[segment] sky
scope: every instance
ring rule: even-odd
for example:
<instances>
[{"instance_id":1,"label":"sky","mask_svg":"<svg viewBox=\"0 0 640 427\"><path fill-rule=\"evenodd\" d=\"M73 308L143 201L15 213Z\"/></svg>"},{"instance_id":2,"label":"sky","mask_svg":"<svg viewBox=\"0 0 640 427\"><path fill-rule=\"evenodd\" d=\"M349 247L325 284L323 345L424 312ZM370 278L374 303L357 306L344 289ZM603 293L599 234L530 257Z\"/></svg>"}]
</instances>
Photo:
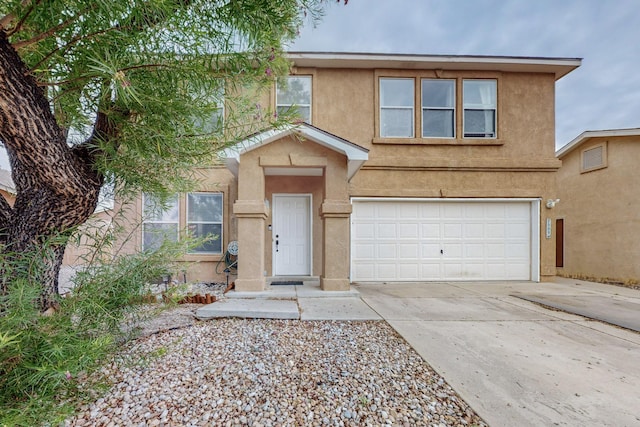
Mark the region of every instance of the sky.
<instances>
[{"instance_id":1,"label":"sky","mask_svg":"<svg viewBox=\"0 0 640 427\"><path fill-rule=\"evenodd\" d=\"M640 127L640 0L349 0L346 6L343 1L326 0L325 14L315 26L308 24L301 31L299 39L290 47L290 51L298 51L467 55L582 58L582 66L556 82L556 148L560 148L585 131ZM0 154L0 167L8 168L6 160Z\"/></svg>"}]
</instances>

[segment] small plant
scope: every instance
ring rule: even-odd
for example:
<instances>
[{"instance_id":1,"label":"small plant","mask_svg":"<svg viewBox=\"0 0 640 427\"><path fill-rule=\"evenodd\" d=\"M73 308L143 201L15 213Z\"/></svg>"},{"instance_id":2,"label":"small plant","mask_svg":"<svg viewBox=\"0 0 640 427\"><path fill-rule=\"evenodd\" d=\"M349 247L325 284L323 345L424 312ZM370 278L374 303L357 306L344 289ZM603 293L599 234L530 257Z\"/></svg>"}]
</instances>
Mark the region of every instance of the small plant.
<instances>
[{"instance_id":1,"label":"small plant","mask_svg":"<svg viewBox=\"0 0 640 427\"><path fill-rule=\"evenodd\" d=\"M176 260L184 250L184 244L167 243L156 251L112 257L107 264L96 258L94 263L84 268L75 275L73 289L58 301L58 309L49 315L41 315L37 303L41 289L37 280L28 275L28 266L11 265L11 271L17 272L6 293L0 297L0 426L36 426L45 422L49 425L57 425L71 414L86 392L101 388L97 368L114 354L120 342L129 338L132 329L122 328L126 321L134 321L142 315L139 309L144 303L140 297L146 293L145 285L172 265L168 260ZM0 263L4 263L5 271L9 271L5 259L0 258ZM154 357L162 356L162 349Z\"/></svg>"}]
</instances>

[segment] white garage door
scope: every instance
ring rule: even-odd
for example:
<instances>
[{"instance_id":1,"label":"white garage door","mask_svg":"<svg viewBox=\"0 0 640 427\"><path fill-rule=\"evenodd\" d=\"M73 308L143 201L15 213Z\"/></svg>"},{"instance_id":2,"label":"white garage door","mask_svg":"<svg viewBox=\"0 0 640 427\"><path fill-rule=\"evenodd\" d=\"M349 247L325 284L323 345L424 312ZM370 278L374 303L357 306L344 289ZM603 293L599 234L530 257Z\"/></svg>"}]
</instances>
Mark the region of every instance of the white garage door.
<instances>
[{"instance_id":1,"label":"white garage door","mask_svg":"<svg viewBox=\"0 0 640 427\"><path fill-rule=\"evenodd\" d=\"M352 217L352 281L433 281L456 280L531 280L532 262L532 201L404 201L390 200L380 201L370 200L354 201Z\"/></svg>"}]
</instances>

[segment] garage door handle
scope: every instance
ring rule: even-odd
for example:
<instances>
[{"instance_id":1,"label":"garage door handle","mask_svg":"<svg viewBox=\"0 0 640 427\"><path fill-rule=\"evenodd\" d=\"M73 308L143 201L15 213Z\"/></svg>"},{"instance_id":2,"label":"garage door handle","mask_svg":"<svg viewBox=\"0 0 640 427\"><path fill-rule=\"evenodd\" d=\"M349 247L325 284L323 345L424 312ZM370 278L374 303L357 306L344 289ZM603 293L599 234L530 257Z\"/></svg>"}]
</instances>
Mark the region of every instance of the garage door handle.
<instances>
[{"instance_id":1,"label":"garage door handle","mask_svg":"<svg viewBox=\"0 0 640 427\"><path fill-rule=\"evenodd\" d=\"M441 248L440 252L442 255L444 253L442 249Z\"/></svg>"}]
</instances>

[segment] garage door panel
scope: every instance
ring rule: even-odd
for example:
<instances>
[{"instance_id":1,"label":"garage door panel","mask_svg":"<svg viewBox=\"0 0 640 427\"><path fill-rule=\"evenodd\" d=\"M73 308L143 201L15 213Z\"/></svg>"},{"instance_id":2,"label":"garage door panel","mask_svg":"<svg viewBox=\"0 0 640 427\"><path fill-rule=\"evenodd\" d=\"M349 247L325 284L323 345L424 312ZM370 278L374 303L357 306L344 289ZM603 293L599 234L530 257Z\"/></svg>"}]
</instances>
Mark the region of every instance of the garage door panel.
<instances>
[{"instance_id":1,"label":"garage door panel","mask_svg":"<svg viewBox=\"0 0 640 427\"><path fill-rule=\"evenodd\" d=\"M382 260L396 260L398 256L396 249L396 243L381 243L377 245L378 249L377 254L377 259Z\"/></svg>"},{"instance_id":2,"label":"garage door panel","mask_svg":"<svg viewBox=\"0 0 640 427\"><path fill-rule=\"evenodd\" d=\"M486 258L490 260L495 259L504 259L506 254L505 247L505 243L499 242L501 243L489 243L485 245L486 251Z\"/></svg>"},{"instance_id":3,"label":"garage door panel","mask_svg":"<svg viewBox=\"0 0 640 427\"><path fill-rule=\"evenodd\" d=\"M474 243L464 245L464 255L465 259L474 259L472 258L485 259L485 245L478 243Z\"/></svg>"},{"instance_id":4,"label":"garage door panel","mask_svg":"<svg viewBox=\"0 0 640 427\"><path fill-rule=\"evenodd\" d=\"M440 243L436 242L437 243L421 243L421 258L425 259L426 258L435 258L439 259L441 254L439 253L442 247Z\"/></svg>"},{"instance_id":5,"label":"garage door panel","mask_svg":"<svg viewBox=\"0 0 640 427\"><path fill-rule=\"evenodd\" d=\"M398 276L397 271L396 264L379 263L376 268L377 272L377 278L384 280L396 280Z\"/></svg>"},{"instance_id":6,"label":"garage door panel","mask_svg":"<svg viewBox=\"0 0 640 427\"><path fill-rule=\"evenodd\" d=\"M506 225L503 223L488 223L485 227L486 233L485 237L489 238L493 238L502 239L506 236Z\"/></svg>"},{"instance_id":7,"label":"garage door panel","mask_svg":"<svg viewBox=\"0 0 640 427\"><path fill-rule=\"evenodd\" d=\"M366 243L358 243L353 246L354 254L354 259L365 260L371 260L375 259L375 254L376 246L372 243L364 244Z\"/></svg>"},{"instance_id":8,"label":"garage door panel","mask_svg":"<svg viewBox=\"0 0 640 427\"><path fill-rule=\"evenodd\" d=\"M445 239L448 238L460 238L463 236L462 229L462 224L460 223L445 223L444 226L443 232L443 236Z\"/></svg>"},{"instance_id":9,"label":"garage door panel","mask_svg":"<svg viewBox=\"0 0 640 427\"><path fill-rule=\"evenodd\" d=\"M528 280L531 276L532 245L531 238L531 202L487 201L470 202L464 201L388 201L354 201L352 236L353 251L352 268L353 280L391 281L396 280L416 281L441 280Z\"/></svg>"},{"instance_id":10,"label":"garage door panel","mask_svg":"<svg viewBox=\"0 0 640 427\"><path fill-rule=\"evenodd\" d=\"M401 239L413 239L417 240L419 237L419 229L420 227L418 221L412 222L402 223L398 225L398 237Z\"/></svg>"},{"instance_id":11,"label":"garage door panel","mask_svg":"<svg viewBox=\"0 0 640 427\"><path fill-rule=\"evenodd\" d=\"M420 227L421 231L420 237L424 239L431 239L429 238L438 239L441 237L441 231L439 222L437 223L422 223Z\"/></svg>"},{"instance_id":12,"label":"garage door panel","mask_svg":"<svg viewBox=\"0 0 640 427\"><path fill-rule=\"evenodd\" d=\"M376 237L380 239L385 239L390 238L397 239L397 224L393 223L380 223L377 227L377 232Z\"/></svg>"},{"instance_id":13,"label":"garage door panel","mask_svg":"<svg viewBox=\"0 0 640 427\"><path fill-rule=\"evenodd\" d=\"M398 247L399 255L402 260L413 260L415 261L419 260L419 245L417 242L412 244L399 244Z\"/></svg>"},{"instance_id":14,"label":"garage door panel","mask_svg":"<svg viewBox=\"0 0 640 427\"><path fill-rule=\"evenodd\" d=\"M419 265L415 263L400 263L398 266L398 277L397 275L398 280L419 280L420 275L419 274Z\"/></svg>"}]
</instances>

